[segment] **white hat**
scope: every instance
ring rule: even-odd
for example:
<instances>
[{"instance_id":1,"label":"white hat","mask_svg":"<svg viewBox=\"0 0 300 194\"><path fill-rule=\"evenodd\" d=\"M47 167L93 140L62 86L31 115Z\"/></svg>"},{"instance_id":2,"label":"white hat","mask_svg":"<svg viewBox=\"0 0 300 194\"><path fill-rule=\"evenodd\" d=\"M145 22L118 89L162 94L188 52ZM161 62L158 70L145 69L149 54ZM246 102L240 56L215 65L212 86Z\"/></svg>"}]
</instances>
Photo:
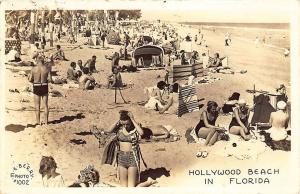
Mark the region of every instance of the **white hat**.
<instances>
[{"instance_id":1,"label":"white hat","mask_svg":"<svg viewBox=\"0 0 300 194\"><path fill-rule=\"evenodd\" d=\"M287 104L283 101L279 101L277 104L277 108L280 110L284 110L285 109Z\"/></svg>"}]
</instances>

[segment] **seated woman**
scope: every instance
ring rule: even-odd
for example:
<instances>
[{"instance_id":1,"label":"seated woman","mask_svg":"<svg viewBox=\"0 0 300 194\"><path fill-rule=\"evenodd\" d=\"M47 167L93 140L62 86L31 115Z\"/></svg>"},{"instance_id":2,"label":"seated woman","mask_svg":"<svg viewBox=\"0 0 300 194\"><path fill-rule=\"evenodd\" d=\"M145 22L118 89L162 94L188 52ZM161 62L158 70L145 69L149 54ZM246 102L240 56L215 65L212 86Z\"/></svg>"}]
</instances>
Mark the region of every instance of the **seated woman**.
<instances>
[{"instance_id":1,"label":"seated woman","mask_svg":"<svg viewBox=\"0 0 300 194\"><path fill-rule=\"evenodd\" d=\"M237 106L233 108L234 115L229 126L229 132L232 134L236 135L240 135L243 139L247 141L251 139L251 136L246 134L250 133L249 132L248 128L248 120L250 112L250 111L246 105L246 101L242 99L240 99Z\"/></svg>"},{"instance_id":2,"label":"seated woman","mask_svg":"<svg viewBox=\"0 0 300 194\"><path fill-rule=\"evenodd\" d=\"M213 58L210 64L209 63L209 67L217 67L222 66L222 60L225 58L220 58L219 53L215 53Z\"/></svg>"},{"instance_id":3,"label":"seated woman","mask_svg":"<svg viewBox=\"0 0 300 194\"><path fill-rule=\"evenodd\" d=\"M146 87L147 98L148 96L148 101L145 105L144 107L147 109L156 110L158 110L157 107L161 109L163 109L164 106L162 105L165 103L163 99L162 98L163 92L165 88L168 85L163 81L159 81L155 87L147 88Z\"/></svg>"},{"instance_id":4,"label":"seated woman","mask_svg":"<svg viewBox=\"0 0 300 194\"><path fill-rule=\"evenodd\" d=\"M113 72L112 74L108 76L108 88L120 87L119 88L126 86L125 85L124 83L123 85L121 74L119 70L119 67L115 66L114 68L113 66Z\"/></svg>"},{"instance_id":5,"label":"seated woman","mask_svg":"<svg viewBox=\"0 0 300 194\"><path fill-rule=\"evenodd\" d=\"M278 141L283 140L287 137L287 133L286 129L289 121L289 118L288 113L285 112L287 104L283 101L279 101L277 104L278 111L274 112L271 113L269 125L272 127L267 131L270 133L270 137L275 141Z\"/></svg>"},{"instance_id":6,"label":"seated woman","mask_svg":"<svg viewBox=\"0 0 300 194\"><path fill-rule=\"evenodd\" d=\"M79 87L84 90L90 90L94 89L94 88L97 84L93 76L89 75L89 69L85 67L83 69L83 75L80 76L78 80L79 82Z\"/></svg>"},{"instance_id":7,"label":"seated woman","mask_svg":"<svg viewBox=\"0 0 300 194\"><path fill-rule=\"evenodd\" d=\"M158 109L160 114L166 113L166 112L170 114L177 114L179 103L179 85L180 84L176 83L172 85L172 90L169 96L168 97L167 104L161 108L160 109L157 105L157 109Z\"/></svg>"},{"instance_id":8,"label":"seated woman","mask_svg":"<svg viewBox=\"0 0 300 194\"><path fill-rule=\"evenodd\" d=\"M228 98L227 102L226 100L222 108L223 113L226 113L224 114L228 113L233 112L233 109L238 102L240 95L239 93L235 92Z\"/></svg>"},{"instance_id":9,"label":"seated woman","mask_svg":"<svg viewBox=\"0 0 300 194\"><path fill-rule=\"evenodd\" d=\"M119 111L120 117L118 123L117 121L107 133L112 133L116 134L117 144L117 148L118 156L116 157L118 166L118 173L120 181L121 186L126 187L146 187L151 185L156 182L152 179L148 179L146 182L140 183L140 163L141 159L144 162L140 148L138 143L141 135L143 135L143 131L139 124L136 121L132 113L125 110Z\"/></svg>"},{"instance_id":10,"label":"seated woman","mask_svg":"<svg viewBox=\"0 0 300 194\"><path fill-rule=\"evenodd\" d=\"M215 127L215 123L218 117L218 105L217 103L213 101L209 101L207 104L207 110L202 112L199 123L197 125L191 133L191 134L198 143L200 138L206 139L204 145L210 146L214 145L216 141L222 140L226 140L226 142L229 138L229 136L224 133L224 128L216 126Z\"/></svg>"},{"instance_id":11,"label":"seated woman","mask_svg":"<svg viewBox=\"0 0 300 194\"><path fill-rule=\"evenodd\" d=\"M39 172L42 176L43 186L46 187L52 187L50 188L57 187L64 187L64 182L63 178L60 174L56 172L57 165L53 157L52 156L46 157L48 156L42 156L42 160L40 162L40 167Z\"/></svg>"}]
</instances>

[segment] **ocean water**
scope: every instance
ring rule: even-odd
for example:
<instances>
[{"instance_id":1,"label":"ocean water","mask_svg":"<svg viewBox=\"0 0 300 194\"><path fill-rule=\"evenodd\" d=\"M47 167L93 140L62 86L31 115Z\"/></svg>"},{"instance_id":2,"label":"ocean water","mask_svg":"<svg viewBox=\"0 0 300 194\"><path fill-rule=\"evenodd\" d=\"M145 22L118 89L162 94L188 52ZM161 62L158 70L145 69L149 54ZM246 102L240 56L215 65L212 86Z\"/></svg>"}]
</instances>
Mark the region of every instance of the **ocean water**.
<instances>
[{"instance_id":1,"label":"ocean water","mask_svg":"<svg viewBox=\"0 0 300 194\"><path fill-rule=\"evenodd\" d=\"M289 23L229 23L211 22L182 22L179 24L191 25L208 26L225 27L250 28L256 28L273 29L286 29L288 30L290 26Z\"/></svg>"}]
</instances>

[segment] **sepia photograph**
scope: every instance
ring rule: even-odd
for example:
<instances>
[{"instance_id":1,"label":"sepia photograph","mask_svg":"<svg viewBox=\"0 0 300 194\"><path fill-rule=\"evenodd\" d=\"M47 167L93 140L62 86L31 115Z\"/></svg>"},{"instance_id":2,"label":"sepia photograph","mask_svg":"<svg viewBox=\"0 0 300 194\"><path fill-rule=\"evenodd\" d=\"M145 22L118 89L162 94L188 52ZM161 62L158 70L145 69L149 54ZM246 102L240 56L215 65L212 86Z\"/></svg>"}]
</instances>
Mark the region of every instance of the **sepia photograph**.
<instances>
[{"instance_id":1,"label":"sepia photograph","mask_svg":"<svg viewBox=\"0 0 300 194\"><path fill-rule=\"evenodd\" d=\"M2 8L1 62L3 99L1 145L1 156L2 160L0 193L14 193L12 189L33 189L55 188L65 189L65 193L80 192L80 188L93 187L92 192L99 192L103 189L118 189L121 193L123 187L154 187L151 191L159 192L161 188L182 188L195 189L195 193L206 191L217 193L299 193L299 157L299 142L298 117L291 113L296 110L293 94L300 86L292 81L293 24L291 20L293 1L252 1L244 0L240 2L234 0L214 1L146 1L142 2L128 1L57 1L54 5L39 1L24 1L24 5L17 1L3 1ZM292 182L292 174L297 175Z\"/></svg>"}]
</instances>

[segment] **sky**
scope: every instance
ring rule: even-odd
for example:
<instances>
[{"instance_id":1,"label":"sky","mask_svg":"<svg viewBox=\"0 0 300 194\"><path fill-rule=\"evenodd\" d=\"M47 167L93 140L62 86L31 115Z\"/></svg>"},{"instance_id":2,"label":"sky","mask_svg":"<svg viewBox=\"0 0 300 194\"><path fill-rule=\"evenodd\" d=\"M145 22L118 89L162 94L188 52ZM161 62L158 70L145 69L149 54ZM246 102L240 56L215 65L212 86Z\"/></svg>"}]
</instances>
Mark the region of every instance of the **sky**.
<instances>
[{"instance_id":1,"label":"sky","mask_svg":"<svg viewBox=\"0 0 300 194\"><path fill-rule=\"evenodd\" d=\"M270 0L258 1L241 0L239 1L235 0L215 1L200 0L200 1L188 3L178 2L173 5L169 6L167 5L157 8L157 10L142 9L142 15L143 19L158 19L171 21L175 21L204 22L240 22L273 23L284 23L289 22L290 18L290 14L294 11L291 1L286 1L272 0L272 3Z\"/></svg>"},{"instance_id":2,"label":"sky","mask_svg":"<svg viewBox=\"0 0 300 194\"><path fill-rule=\"evenodd\" d=\"M11 1L5 0L5 9L29 9L33 7L55 9L58 7L64 9L142 9L142 18L148 20L155 20L159 19L163 20L183 22L185 21L194 22L253 22L259 23L263 22L278 23L290 22L290 15L297 11L294 5L300 0L101 0L42 0L17 0Z\"/></svg>"}]
</instances>

